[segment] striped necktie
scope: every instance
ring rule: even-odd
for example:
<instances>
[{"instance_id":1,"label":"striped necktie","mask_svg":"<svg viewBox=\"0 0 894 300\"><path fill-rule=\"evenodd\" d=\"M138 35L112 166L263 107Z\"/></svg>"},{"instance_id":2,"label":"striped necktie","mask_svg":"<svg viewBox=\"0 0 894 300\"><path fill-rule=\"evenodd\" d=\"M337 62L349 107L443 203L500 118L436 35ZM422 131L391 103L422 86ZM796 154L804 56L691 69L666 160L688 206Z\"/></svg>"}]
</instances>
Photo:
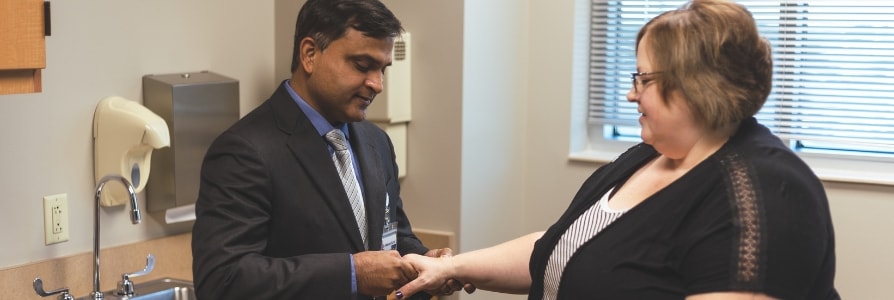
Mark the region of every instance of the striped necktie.
<instances>
[{"instance_id":1,"label":"striped necktie","mask_svg":"<svg viewBox=\"0 0 894 300\"><path fill-rule=\"evenodd\" d=\"M363 197L359 182L355 174L351 154L348 149L346 140L342 131L338 129L333 129L324 136L335 151L331 157L339 173L341 180L350 202L363 241L364 247L368 247L367 240L367 225Z\"/></svg>"}]
</instances>

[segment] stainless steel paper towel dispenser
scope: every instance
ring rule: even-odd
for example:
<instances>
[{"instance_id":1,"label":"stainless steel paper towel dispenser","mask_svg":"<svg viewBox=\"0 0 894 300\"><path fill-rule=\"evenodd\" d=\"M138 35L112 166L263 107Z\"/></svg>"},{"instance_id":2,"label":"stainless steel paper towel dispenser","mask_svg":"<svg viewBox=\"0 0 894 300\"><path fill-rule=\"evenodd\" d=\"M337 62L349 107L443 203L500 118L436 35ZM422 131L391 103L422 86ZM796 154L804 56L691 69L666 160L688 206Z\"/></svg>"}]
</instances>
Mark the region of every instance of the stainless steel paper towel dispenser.
<instances>
[{"instance_id":1,"label":"stainless steel paper towel dispenser","mask_svg":"<svg viewBox=\"0 0 894 300\"><path fill-rule=\"evenodd\" d=\"M237 80L207 71L202 72L155 75L147 75L143 77L143 104L164 119L170 130L170 147L156 150L151 161L152 178L146 186L147 208L152 212L195 203L198 194L201 164L208 147L217 136L239 119L239 89Z\"/></svg>"}]
</instances>

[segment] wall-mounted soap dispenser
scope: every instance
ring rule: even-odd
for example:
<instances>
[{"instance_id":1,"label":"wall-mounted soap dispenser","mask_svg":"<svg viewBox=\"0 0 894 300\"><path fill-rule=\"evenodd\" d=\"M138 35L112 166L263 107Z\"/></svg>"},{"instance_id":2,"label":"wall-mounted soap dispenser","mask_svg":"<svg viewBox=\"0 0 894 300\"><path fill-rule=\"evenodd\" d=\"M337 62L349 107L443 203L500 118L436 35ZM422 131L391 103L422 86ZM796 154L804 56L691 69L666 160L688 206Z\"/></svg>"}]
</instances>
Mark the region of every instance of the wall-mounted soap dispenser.
<instances>
[{"instance_id":1,"label":"wall-mounted soap dispenser","mask_svg":"<svg viewBox=\"0 0 894 300\"><path fill-rule=\"evenodd\" d=\"M128 179L134 188L135 192L141 192L147 183L150 171L152 150L170 146L169 128L163 119L145 107L133 101L121 97L113 96L102 99L98 104L95 111L93 128L94 146L94 172L96 181L107 175L116 174ZM124 205L129 198L128 193L121 185L112 185L102 190L102 206L111 206Z\"/></svg>"}]
</instances>

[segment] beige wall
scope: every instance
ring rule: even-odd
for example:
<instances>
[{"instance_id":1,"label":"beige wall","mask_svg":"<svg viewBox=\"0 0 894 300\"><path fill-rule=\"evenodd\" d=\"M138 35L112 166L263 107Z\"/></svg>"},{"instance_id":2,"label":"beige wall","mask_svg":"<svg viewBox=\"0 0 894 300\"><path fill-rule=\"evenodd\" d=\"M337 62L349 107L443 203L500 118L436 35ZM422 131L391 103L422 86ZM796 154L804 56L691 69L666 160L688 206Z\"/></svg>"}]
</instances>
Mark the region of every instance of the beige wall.
<instances>
[{"instance_id":1,"label":"beige wall","mask_svg":"<svg viewBox=\"0 0 894 300\"><path fill-rule=\"evenodd\" d=\"M479 1L385 0L413 35L413 118L408 129L408 175L403 184L403 196L415 227L456 232L460 251L473 250L549 226L565 208L582 181L599 165L568 161L569 144L578 143L570 133L584 116L571 113L579 104L580 91L573 91L573 56L575 4L583 0L495 0ZM170 1L53 3L53 36L48 38L44 93L0 96L0 137L4 137L0 189L5 192L0 203L0 268L90 251L92 243L92 114L97 100L115 94L139 101L141 75L210 69L240 80L243 113L261 102L288 73L294 17L302 1L248 2L223 5L208 1ZM885 285L894 281L893 240L887 230L894 227L894 219L886 216L894 210L894 187L833 183L827 183L838 241L838 288L847 299L876 299L886 297ZM189 231L188 225L162 226L155 214L141 225L129 225L122 208L103 209L103 248ZM50 246L43 245L42 196L69 193L72 241ZM472 296L451 297L464 299L522 299L479 292ZM493 154L492 149L510 150L504 154Z\"/></svg>"},{"instance_id":2,"label":"beige wall","mask_svg":"<svg viewBox=\"0 0 894 300\"><path fill-rule=\"evenodd\" d=\"M99 0L95 1L52 1L52 36L48 37L46 45L47 68L43 73L43 93L0 96L0 136L3 140L0 158L0 198L0 268L90 251L92 247L93 191L94 187L92 130L93 114L97 102L105 97L118 95L141 103L141 76L146 75L210 70L239 80L243 111L256 105L258 99L267 96L276 83L273 77L273 35L272 4L264 2L235 2L223 5L216 1L199 0L193 1L127 1ZM189 231L188 224L164 226L160 214L146 214L142 225L131 225L123 206L101 209L103 248ZM44 245L42 196L68 193L70 241L49 246ZM84 276L89 276L90 266L85 266Z\"/></svg>"}]
</instances>

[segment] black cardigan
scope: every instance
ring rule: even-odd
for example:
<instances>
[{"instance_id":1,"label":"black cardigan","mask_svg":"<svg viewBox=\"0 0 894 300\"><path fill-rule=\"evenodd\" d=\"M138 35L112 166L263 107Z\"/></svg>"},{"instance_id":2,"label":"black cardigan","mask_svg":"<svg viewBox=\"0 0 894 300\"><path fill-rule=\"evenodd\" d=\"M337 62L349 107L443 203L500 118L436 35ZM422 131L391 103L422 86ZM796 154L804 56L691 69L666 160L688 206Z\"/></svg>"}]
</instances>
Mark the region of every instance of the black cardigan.
<instances>
[{"instance_id":1,"label":"black cardigan","mask_svg":"<svg viewBox=\"0 0 894 300\"><path fill-rule=\"evenodd\" d=\"M562 276L557 299L684 299L687 295L723 291L753 291L784 299L839 299L834 283L835 260L833 230L826 195L821 183L808 166L767 129L752 118L744 121L734 136L718 151L680 178L630 210L581 247L569 261ZM530 262L532 284L529 299L542 299L544 268L559 238L576 219L612 187L621 184L640 167L659 155L650 145L639 144L623 154L615 161L599 168L584 183L567 210L536 244Z\"/></svg>"}]
</instances>

